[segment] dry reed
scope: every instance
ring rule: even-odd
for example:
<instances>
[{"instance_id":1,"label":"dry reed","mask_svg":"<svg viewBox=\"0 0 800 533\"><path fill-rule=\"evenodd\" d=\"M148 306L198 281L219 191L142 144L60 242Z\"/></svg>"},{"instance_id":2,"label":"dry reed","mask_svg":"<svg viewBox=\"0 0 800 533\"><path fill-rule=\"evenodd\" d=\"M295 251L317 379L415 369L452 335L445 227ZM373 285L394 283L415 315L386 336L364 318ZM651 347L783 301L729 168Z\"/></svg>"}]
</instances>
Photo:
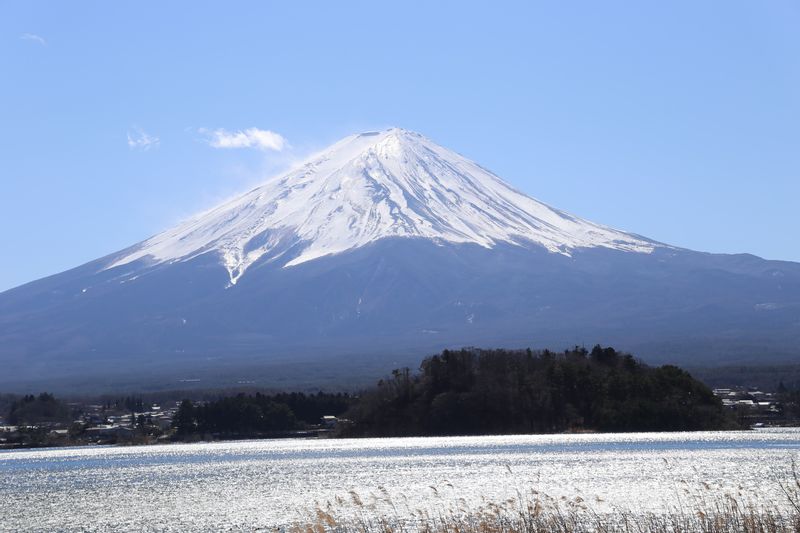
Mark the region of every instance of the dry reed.
<instances>
[{"instance_id":1,"label":"dry reed","mask_svg":"<svg viewBox=\"0 0 800 533\"><path fill-rule=\"evenodd\" d=\"M287 529L288 533L596 533L667 533L690 532L715 533L777 533L800 532L800 478L793 460L791 480L779 484L786 501L767 504L756 502L741 490L734 494L722 492L702 482L697 490L689 493L686 499L661 512L638 512L617 508L598 510L580 497L569 499L551 497L535 490L518 491L516 497L470 509L463 497L449 504L442 504L438 511L413 510L392 500L387 490L380 486L372 504L364 504L364 499L354 492L316 509L312 520L305 524L296 524ZM432 487L434 498L438 498L438 489Z\"/></svg>"}]
</instances>

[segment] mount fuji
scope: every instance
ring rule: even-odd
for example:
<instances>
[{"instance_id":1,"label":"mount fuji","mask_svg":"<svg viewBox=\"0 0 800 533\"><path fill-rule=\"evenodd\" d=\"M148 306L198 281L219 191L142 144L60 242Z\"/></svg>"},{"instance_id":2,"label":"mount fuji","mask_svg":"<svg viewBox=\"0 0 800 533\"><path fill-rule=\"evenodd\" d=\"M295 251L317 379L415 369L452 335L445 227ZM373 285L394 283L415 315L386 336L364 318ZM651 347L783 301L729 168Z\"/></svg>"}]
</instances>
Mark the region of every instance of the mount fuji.
<instances>
[{"instance_id":1,"label":"mount fuji","mask_svg":"<svg viewBox=\"0 0 800 533\"><path fill-rule=\"evenodd\" d=\"M131 247L76 268L0 293L0 387L22 389L44 384L101 388L147 383L155 387L173 387L182 382L221 385L245 382L277 386L367 380L437 349L462 345L561 347L577 344L610 343L653 361L703 364L789 360L800 356L800 264L765 260L749 255L708 254L679 248L582 219L526 196L483 167L417 133L396 129L351 135L287 172L240 196Z\"/></svg>"},{"instance_id":2,"label":"mount fuji","mask_svg":"<svg viewBox=\"0 0 800 533\"><path fill-rule=\"evenodd\" d=\"M659 244L586 221L558 211L516 191L493 174L456 153L436 145L419 134L396 128L381 132L370 132L348 137L281 178L269 182L236 199L200 215L127 251L105 268L114 268L147 257L149 264L188 260L208 252L216 255L229 274L231 284L235 284L251 265L264 260L288 267L358 248L382 239L396 237L425 239L435 243L475 244L488 249L501 242L523 245L538 244L549 251L566 254L578 247L599 247L649 253Z\"/></svg>"}]
</instances>

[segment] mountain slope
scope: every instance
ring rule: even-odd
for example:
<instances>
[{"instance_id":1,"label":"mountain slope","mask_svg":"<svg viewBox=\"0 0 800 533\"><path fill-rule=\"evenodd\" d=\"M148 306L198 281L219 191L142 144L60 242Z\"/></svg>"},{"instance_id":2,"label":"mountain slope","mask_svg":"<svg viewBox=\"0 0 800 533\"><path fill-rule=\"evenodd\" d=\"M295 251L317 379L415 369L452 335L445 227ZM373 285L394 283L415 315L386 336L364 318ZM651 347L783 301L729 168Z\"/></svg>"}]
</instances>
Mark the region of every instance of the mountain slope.
<instances>
[{"instance_id":1,"label":"mountain slope","mask_svg":"<svg viewBox=\"0 0 800 533\"><path fill-rule=\"evenodd\" d=\"M450 243L474 243L488 248L499 242L536 243L554 252L567 253L576 248L597 246L639 252L651 252L657 243L568 215L516 191L493 174L456 153L439 146L419 134L396 128L350 136L311 158L295 170L150 239L110 263L109 269L146 257L157 263L191 258L204 253L219 254L233 284L258 260L266 257L287 267L361 246L386 237L418 237Z\"/></svg>"},{"instance_id":2,"label":"mountain slope","mask_svg":"<svg viewBox=\"0 0 800 533\"><path fill-rule=\"evenodd\" d=\"M630 350L650 360L698 364L794 360L800 355L800 264L765 260L750 255L713 255L673 247L568 215L521 194L478 165L412 132L394 130L350 136L288 173L146 241L81 267L0 293L0 388L23 390L45 386L102 390L123 387L157 387L235 385L241 382L272 386L353 386L442 348L464 345L561 348L569 345L603 343Z\"/></svg>"}]
</instances>

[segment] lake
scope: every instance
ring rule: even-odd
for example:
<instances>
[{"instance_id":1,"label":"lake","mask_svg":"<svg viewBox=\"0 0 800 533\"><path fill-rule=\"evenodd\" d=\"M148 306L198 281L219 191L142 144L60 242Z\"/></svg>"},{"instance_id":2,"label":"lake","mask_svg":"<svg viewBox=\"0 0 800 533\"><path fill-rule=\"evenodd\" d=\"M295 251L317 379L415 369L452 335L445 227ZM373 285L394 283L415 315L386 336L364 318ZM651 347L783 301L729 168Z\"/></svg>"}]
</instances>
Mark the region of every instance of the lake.
<instances>
[{"instance_id":1,"label":"lake","mask_svg":"<svg viewBox=\"0 0 800 533\"><path fill-rule=\"evenodd\" d=\"M752 500L784 505L778 482L791 479L791 461L800 457L800 429L771 429L745 432L655 433L432 438L249 441L133 447L93 447L0 451L0 529L4 531L122 531L252 530L286 525L313 516L314 508L330 504L357 512L360 504L402 517L420 509L467 507L474 509L487 502L499 501L533 489L558 497L580 497L601 510L618 506L638 510L657 510L689 501L698 490L739 492Z\"/></svg>"}]
</instances>

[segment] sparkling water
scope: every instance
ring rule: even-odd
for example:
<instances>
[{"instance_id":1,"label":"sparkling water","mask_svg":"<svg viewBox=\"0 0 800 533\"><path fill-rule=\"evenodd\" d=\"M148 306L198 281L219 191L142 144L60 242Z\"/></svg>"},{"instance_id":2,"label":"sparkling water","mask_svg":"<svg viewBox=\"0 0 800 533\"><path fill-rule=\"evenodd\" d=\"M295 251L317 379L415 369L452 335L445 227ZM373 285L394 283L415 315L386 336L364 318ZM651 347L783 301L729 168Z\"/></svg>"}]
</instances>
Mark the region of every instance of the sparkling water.
<instances>
[{"instance_id":1,"label":"sparkling water","mask_svg":"<svg viewBox=\"0 0 800 533\"><path fill-rule=\"evenodd\" d=\"M539 491L553 497L580 498L596 509L662 510L685 504L705 491L735 493L753 501L785 506L779 483L791 480L792 460L800 456L800 432L796 428L742 432L656 433L320 440L269 440L129 447L88 447L0 452L0 531L247 531L273 528L313 519L315 509L330 505L345 512L382 513L402 518L421 510L472 509Z\"/></svg>"}]
</instances>

